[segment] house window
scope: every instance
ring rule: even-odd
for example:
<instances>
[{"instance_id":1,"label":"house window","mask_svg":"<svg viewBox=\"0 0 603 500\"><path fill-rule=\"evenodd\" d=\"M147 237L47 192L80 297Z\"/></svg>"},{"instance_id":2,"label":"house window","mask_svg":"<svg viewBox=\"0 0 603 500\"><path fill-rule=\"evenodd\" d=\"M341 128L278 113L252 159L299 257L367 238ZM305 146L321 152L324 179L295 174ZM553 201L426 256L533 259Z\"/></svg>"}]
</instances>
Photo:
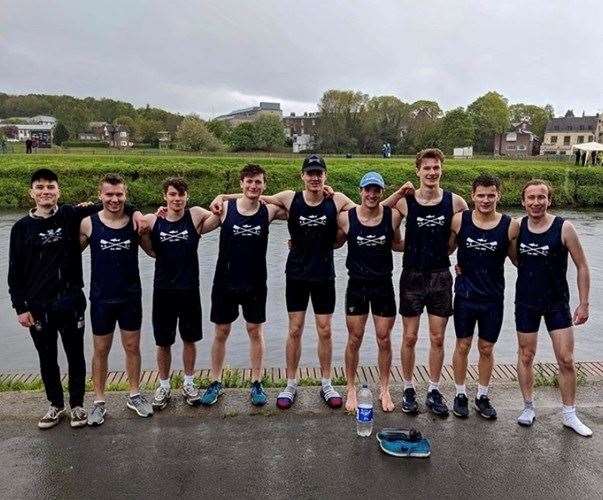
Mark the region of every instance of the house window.
<instances>
[{"instance_id":1,"label":"house window","mask_svg":"<svg viewBox=\"0 0 603 500\"><path fill-rule=\"evenodd\" d=\"M550 143L553 144L557 144L558 137L555 135L550 137Z\"/></svg>"},{"instance_id":2,"label":"house window","mask_svg":"<svg viewBox=\"0 0 603 500\"><path fill-rule=\"evenodd\" d=\"M527 150L526 145L522 144L518 144L520 145L517 145L517 150Z\"/></svg>"},{"instance_id":3,"label":"house window","mask_svg":"<svg viewBox=\"0 0 603 500\"><path fill-rule=\"evenodd\" d=\"M570 142L571 136L564 136L564 146L570 145Z\"/></svg>"},{"instance_id":4,"label":"house window","mask_svg":"<svg viewBox=\"0 0 603 500\"><path fill-rule=\"evenodd\" d=\"M121 131L120 133L120 137L124 138L127 137L127 132L125 131Z\"/></svg>"},{"instance_id":5,"label":"house window","mask_svg":"<svg viewBox=\"0 0 603 500\"><path fill-rule=\"evenodd\" d=\"M507 144L506 149L509 150L515 150L516 148L517 147L513 144Z\"/></svg>"},{"instance_id":6,"label":"house window","mask_svg":"<svg viewBox=\"0 0 603 500\"><path fill-rule=\"evenodd\" d=\"M584 136L581 135L577 137L577 143L580 144L584 142Z\"/></svg>"},{"instance_id":7,"label":"house window","mask_svg":"<svg viewBox=\"0 0 603 500\"><path fill-rule=\"evenodd\" d=\"M128 145L127 141L121 141L121 145L122 147L126 147Z\"/></svg>"}]
</instances>

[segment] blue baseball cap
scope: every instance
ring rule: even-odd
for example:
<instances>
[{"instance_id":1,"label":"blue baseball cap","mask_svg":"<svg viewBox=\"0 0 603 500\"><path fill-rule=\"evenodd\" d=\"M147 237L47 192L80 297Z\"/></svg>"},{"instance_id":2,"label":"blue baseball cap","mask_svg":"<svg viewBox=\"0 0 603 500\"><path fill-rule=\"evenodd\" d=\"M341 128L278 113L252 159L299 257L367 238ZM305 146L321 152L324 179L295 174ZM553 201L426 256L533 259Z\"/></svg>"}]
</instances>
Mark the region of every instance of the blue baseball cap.
<instances>
[{"instance_id":1,"label":"blue baseball cap","mask_svg":"<svg viewBox=\"0 0 603 500\"><path fill-rule=\"evenodd\" d=\"M383 178L380 173L374 172L367 172L362 178L359 185L361 189L371 185L375 185L383 189L385 188L385 184Z\"/></svg>"}]
</instances>

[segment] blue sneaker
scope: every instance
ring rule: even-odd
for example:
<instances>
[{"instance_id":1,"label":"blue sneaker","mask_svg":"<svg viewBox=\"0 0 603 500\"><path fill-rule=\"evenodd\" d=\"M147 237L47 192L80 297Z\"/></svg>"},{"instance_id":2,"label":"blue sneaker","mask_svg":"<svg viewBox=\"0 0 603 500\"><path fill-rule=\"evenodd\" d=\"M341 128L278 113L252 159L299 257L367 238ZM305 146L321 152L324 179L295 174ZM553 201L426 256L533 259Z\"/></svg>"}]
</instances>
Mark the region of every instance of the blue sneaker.
<instances>
[{"instance_id":1,"label":"blue sneaker","mask_svg":"<svg viewBox=\"0 0 603 500\"><path fill-rule=\"evenodd\" d=\"M267 402L267 396L260 382L258 381L254 381L251 386L250 397L252 405L257 406L264 406Z\"/></svg>"},{"instance_id":2,"label":"blue sneaker","mask_svg":"<svg viewBox=\"0 0 603 500\"><path fill-rule=\"evenodd\" d=\"M222 394L222 383L218 381L213 381L206 390L201 398L201 404L205 406L210 406L214 404L218 401L218 397Z\"/></svg>"},{"instance_id":3,"label":"blue sneaker","mask_svg":"<svg viewBox=\"0 0 603 500\"><path fill-rule=\"evenodd\" d=\"M413 429L408 430L404 429L388 428L390 429L384 429L377 434L377 439L381 448L386 454L398 457L413 457L424 458L430 456L431 449L429 441L421 436L421 433Z\"/></svg>"}]
</instances>

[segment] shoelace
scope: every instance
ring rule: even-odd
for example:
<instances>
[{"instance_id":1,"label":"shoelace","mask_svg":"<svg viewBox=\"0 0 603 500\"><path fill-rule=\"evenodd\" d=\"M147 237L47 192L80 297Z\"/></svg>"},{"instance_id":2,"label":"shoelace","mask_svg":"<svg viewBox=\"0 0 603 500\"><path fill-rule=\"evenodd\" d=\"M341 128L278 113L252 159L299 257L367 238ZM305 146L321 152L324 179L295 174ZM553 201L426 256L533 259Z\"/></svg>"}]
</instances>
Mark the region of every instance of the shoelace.
<instances>
[{"instance_id":1,"label":"shoelace","mask_svg":"<svg viewBox=\"0 0 603 500\"><path fill-rule=\"evenodd\" d=\"M328 400L332 398L337 398L341 397L339 393L334 389L332 385L327 385L329 386L323 386L323 391L325 399Z\"/></svg>"},{"instance_id":2,"label":"shoelace","mask_svg":"<svg viewBox=\"0 0 603 500\"><path fill-rule=\"evenodd\" d=\"M53 406L51 406L44 417L46 419L56 419L58 415L62 410Z\"/></svg>"},{"instance_id":3,"label":"shoelace","mask_svg":"<svg viewBox=\"0 0 603 500\"><path fill-rule=\"evenodd\" d=\"M253 391L255 395L263 395L264 393L263 386L262 388L261 384L256 382L252 384L252 391Z\"/></svg>"},{"instance_id":4,"label":"shoelace","mask_svg":"<svg viewBox=\"0 0 603 500\"><path fill-rule=\"evenodd\" d=\"M296 391L296 387L294 386L287 385L284 390L279 393L278 398L286 398L292 400L294 399Z\"/></svg>"},{"instance_id":5,"label":"shoelace","mask_svg":"<svg viewBox=\"0 0 603 500\"><path fill-rule=\"evenodd\" d=\"M431 394L432 394L431 397L433 400L435 404L442 404L444 399L442 395L438 390L434 390Z\"/></svg>"},{"instance_id":6,"label":"shoelace","mask_svg":"<svg viewBox=\"0 0 603 500\"><path fill-rule=\"evenodd\" d=\"M488 409L492 408L488 397L486 396L481 396L478 401L485 406L486 409Z\"/></svg>"},{"instance_id":7,"label":"shoelace","mask_svg":"<svg viewBox=\"0 0 603 500\"><path fill-rule=\"evenodd\" d=\"M78 419L82 419L85 418L86 415L84 409L80 407L75 407L77 408L72 409L72 417L74 417Z\"/></svg>"}]
</instances>

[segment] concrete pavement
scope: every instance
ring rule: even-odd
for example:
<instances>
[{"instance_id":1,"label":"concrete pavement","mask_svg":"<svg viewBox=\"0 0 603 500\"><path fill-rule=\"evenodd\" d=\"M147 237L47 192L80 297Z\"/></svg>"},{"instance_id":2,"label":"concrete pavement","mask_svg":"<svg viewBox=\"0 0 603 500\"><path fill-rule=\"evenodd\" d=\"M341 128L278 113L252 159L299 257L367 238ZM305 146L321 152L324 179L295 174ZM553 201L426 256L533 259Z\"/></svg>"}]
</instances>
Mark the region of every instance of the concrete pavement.
<instances>
[{"instance_id":1,"label":"concrete pavement","mask_svg":"<svg viewBox=\"0 0 603 500\"><path fill-rule=\"evenodd\" d=\"M514 422L522 406L516 386L498 386L491 393L500 417L496 422L485 421L474 414L464 422L452 416L443 421L425 413L416 417L376 412L376 429L387 426L415 426L432 441L433 452L430 459L398 459L383 455L374 437L357 438L354 418L341 411L332 412L319 404L317 387L303 389L294 409L282 413L274 407L275 390L271 390L270 406L258 411L249 407L246 391L231 390L214 409L188 408L180 402L149 419L141 419L123 408L124 394L113 394L108 401L110 415L103 427L72 430L66 422L51 430L41 432L34 426L46 406L40 393L0 393L0 481L3 497L162 497L169 496L200 497L302 497L421 497L600 498L603 490L603 421L601 383L579 388L580 414L596 434L586 440L561 426L557 390L537 389L538 418L533 429L521 428ZM451 386L443 388L451 403ZM401 392L394 391L395 402L400 402Z\"/></svg>"}]
</instances>

